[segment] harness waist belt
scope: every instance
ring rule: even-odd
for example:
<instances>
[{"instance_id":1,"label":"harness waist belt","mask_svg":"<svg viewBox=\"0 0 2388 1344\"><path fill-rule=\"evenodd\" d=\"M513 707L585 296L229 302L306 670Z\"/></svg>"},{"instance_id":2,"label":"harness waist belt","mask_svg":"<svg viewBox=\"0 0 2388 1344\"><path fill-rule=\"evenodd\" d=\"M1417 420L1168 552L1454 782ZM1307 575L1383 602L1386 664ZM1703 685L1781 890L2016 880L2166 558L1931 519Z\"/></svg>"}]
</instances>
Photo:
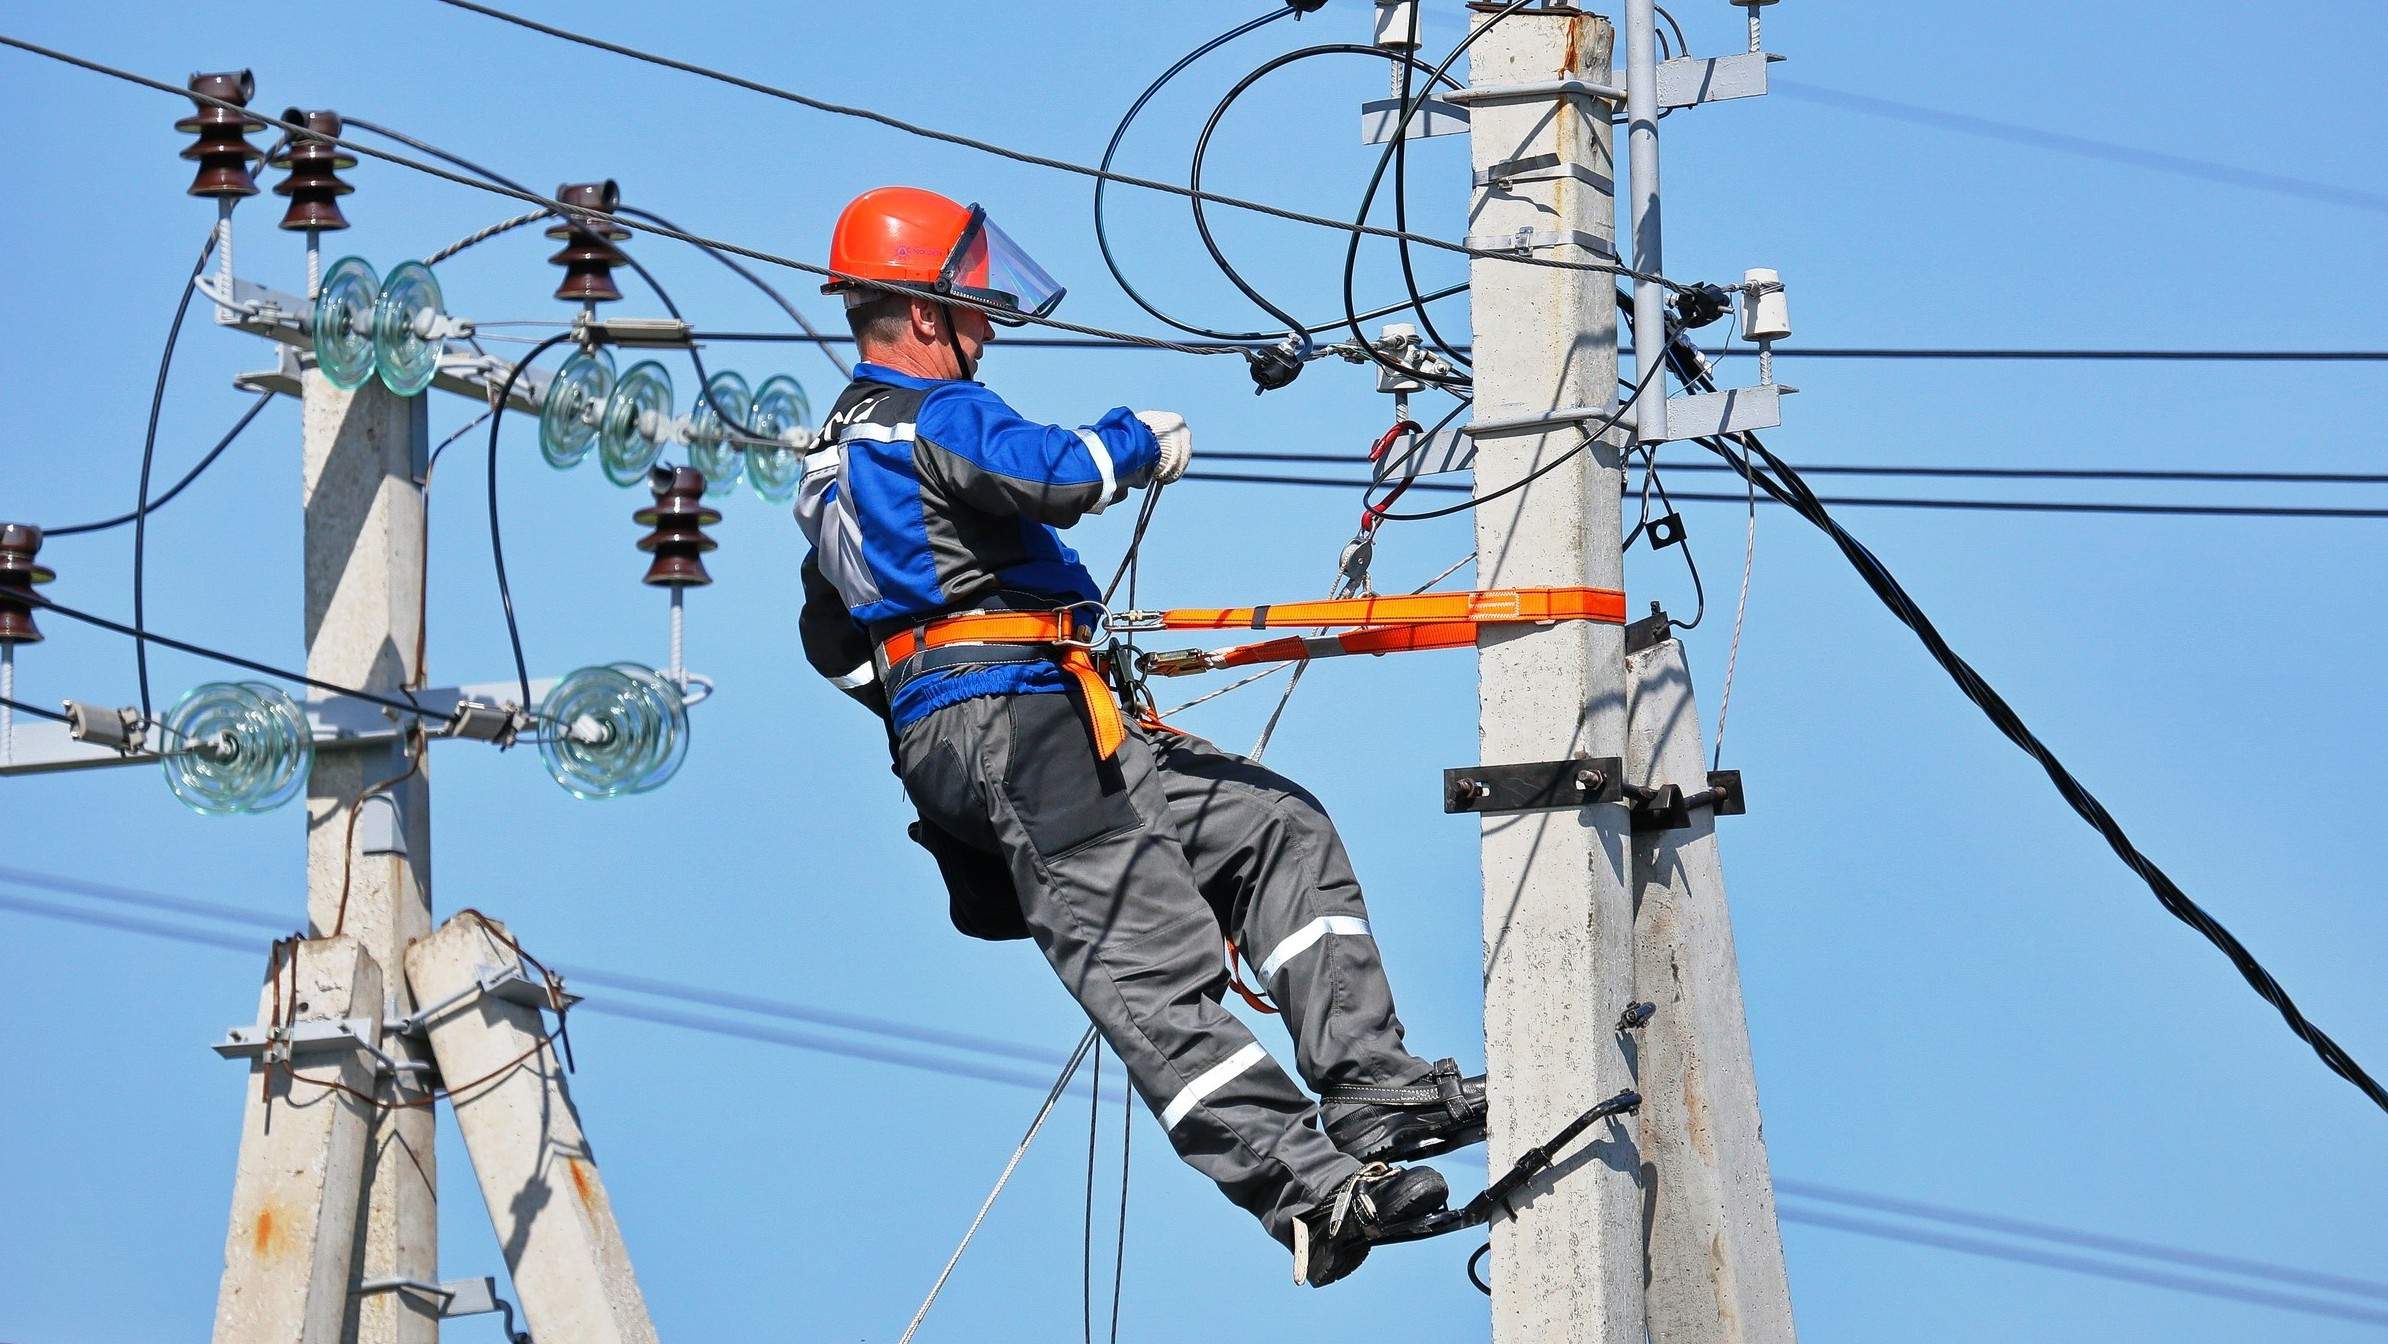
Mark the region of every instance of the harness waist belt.
<instances>
[{"instance_id":1,"label":"harness waist belt","mask_svg":"<svg viewBox=\"0 0 2388 1344\"><path fill-rule=\"evenodd\" d=\"M924 652L960 645L1025 645L1041 647L1077 685L1099 757L1111 760L1127 737L1124 720L1085 639L1079 636L1081 606L1041 612L981 612L952 615L894 633L879 645L879 658L893 678L895 669ZM1082 604L1085 610L1094 610L1093 604Z\"/></svg>"}]
</instances>

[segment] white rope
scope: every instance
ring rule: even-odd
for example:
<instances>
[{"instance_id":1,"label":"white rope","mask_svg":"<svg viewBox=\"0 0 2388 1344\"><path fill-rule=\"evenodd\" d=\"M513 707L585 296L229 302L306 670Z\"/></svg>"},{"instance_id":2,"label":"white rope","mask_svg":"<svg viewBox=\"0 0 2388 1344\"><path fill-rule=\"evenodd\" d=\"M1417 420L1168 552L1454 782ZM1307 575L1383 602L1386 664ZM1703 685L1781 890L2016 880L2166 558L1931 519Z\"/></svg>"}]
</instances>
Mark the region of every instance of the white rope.
<instances>
[{"instance_id":1,"label":"white rope","mask_svg":"<svg viewBox=\"0 0 2388 1344\"><path fill-rule=\"evenodd\" d=\"M1039 1108L1026 1132L897 1343L909 1344L998 1198L1098 1037L1096 1028L1090 1025Z\"/></svg>"}]
</instances>

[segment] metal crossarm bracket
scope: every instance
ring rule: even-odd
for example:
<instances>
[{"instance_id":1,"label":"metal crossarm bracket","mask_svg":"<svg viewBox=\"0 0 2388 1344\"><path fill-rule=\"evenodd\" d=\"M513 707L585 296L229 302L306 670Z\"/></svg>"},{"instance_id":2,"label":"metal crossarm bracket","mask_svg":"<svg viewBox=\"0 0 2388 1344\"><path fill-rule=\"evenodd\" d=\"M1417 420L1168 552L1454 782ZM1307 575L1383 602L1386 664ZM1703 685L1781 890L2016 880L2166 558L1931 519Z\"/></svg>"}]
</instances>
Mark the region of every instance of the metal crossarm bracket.
<instances>
[{"instance_id":1,"label":"metal crossarm bracket","mask_svg":"<svg viewBox=\"0 0 2388 1344\"><path fill-rule=\"evenodd\" d=\"M389 1023L392 1033L410 1036L421 1035L429 1022L461 1003L483 995L544 1010L556 1008L560 998L562 1008L567 1009L583 1000L582 996L570 992L559 987L555 998L551 999L548 982L543 978L533 975L523 963L519 961L501 966L484 965L478 968L474 983L435 1003L419 1007L414 1013Z\"/></svg>"},{"instance_id":2,"label":"metal crossarm bracket","mask_svg":"<svg viewBox=\"0 0 2388 1344\"><path fill-rule=\"evenodd\" d=\"M233 1027L210 1048L226 1059L262 1059L269 1065L291 1065L301 1056L357 1050L373 1057L382 1075L429 1072L432 1064L396 1060L375 1042L380 1024L369 1017L302 1020L285 1026L263 1025Z\"/></svg>"},{"instance_id":3,"label":"metal crossarm bracket","mask_svg":"<svg viewBox=\"0 0 2388 1344\"><path fill-rule=\"evenodd\" d=\"M1473 234L1464 239L1464 246L1478 253L1525 255L1535 251L1569 247L1578 247L1613 260L1617 256L1611 240L1585 230L1538 230L1522 228L1510 234Z\"/></svg>"},{"instance_id":4,"label":"metal crossarm bracket","mask_svg":"<svg viewBox=\"0 0 2388 1344\"><path fill-rule=\"evenodd\" d=\"M1664 441L1678 441L1773 428L1781 425L1781 394L1797 389L1771 383L1758 386L1668 397Z\"/></svg>"},{"instance_id":5,"label":"metal crossarm bracket","mask_svg":"<svg viewBox=\"0 0 2388 1344\"><path fill-rule=\"evenodd\" d=\"M1621 104L1626 96L1624 90L1612 85L1575 78L1564 78L1503 85L1477 85L1445 95L1448 102L1466 105L1494 102L1541 99L1569 95L1581 95Z\"/></svg>"},{"instance_id":6,"label":"metal crossarm bracket","mask_svg":"<svg viewBox=\"0 0 2388 1344\"><path fill-rule=\"evenodd\" d=\"M230 326L296 348L310 356L315 343L312 322L313 305L306 299L235 277L228 295L213 273L192 280L193 287L231 316ZM512 371L511 362L493 356L453 351L442 358L432 384L487 405ZM515 381L509 404L512 409L535 413L540 409L549 375L527 368ZM290 365L286 362L274 371L244 376L244 386L296 394L299 384L289 377ZM470 332L471 323L449 317L448 333Z\"/></svg>"},{"instance_id":7,"label":"metal crossarm bracket","mask_svg":"<svg viewBox=\"0 0 2388 1344\"><path fill-rule=\"evenodd\" d=\"M1717 58L1678 58L1657 64L1657 101L1661 108L1691 107L1702 103L1765 95L1768 91L1767 66L1783 57L1758 51Z\"/></svg>"},{"instance_id":8,"label":"metal crossarm bracket","mask_svg":"<svg viewBox=\"0 0 2388 1344\"><path fill-rule=\"evenodd\" d=\"M1404 139L1419 139L1465 133L1469 128L1468 113L1454 94L1445 99L1421 99L1403 134ZM1386 143L1392 138L1393 128L1401 123L1404 104L1398 97L1365 101L1362 105L1362 142L1373 145Z\"/></svg>"},{"instance_id":9,"label":"metal crossarm bracket","mask_svg":"<svg viewBox=\"0 0 2388 1344\"><path fill-rule=\"evenodd\" d=\"M438 1316L443 1319L504 1312L508 1339L521 1338L512 1332L512 1308L498 1295L494 1276L442 1281L436 1284L413 1278L390 1276L363 1281L355 1288L358 1294L398 1291L417 1292L438 1300Z\"/></svg>"},{"instance_id":10,"label":"metal crossarm bracket","mask_svg":"<svg viewBox=\"0 0 2388 1344\"><path fill-rule=\"evenodd\" d=\"M1450 768L1444 772L1444 811L1450 814L1576 809L1598 802L1617 800L1623 762L1617 757L1579 757L1566 760Z\"/></svg>"}]
</instances>

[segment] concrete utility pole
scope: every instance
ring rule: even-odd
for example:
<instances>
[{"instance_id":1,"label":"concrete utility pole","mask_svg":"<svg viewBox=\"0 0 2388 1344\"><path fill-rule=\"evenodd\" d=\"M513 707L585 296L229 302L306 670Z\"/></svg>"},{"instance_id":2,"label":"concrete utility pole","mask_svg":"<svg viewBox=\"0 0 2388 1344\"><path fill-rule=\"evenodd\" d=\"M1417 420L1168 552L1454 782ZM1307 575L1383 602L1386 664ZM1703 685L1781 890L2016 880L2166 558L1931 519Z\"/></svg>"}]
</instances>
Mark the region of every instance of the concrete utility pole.
<instances>
[{"instance_id":1,"label":"concrete utility pole","mask_svg":"<svg viewBox=\"0 0 2388 1344\"><path fill-rule=\"evenodd\" d=\"M423 498L419 482L428 450L428 410L423 397L400 398L372 381L346 392L309 370L303 392L305 623L308 675L328 682L392 695L413 680L422 610ZM329 937L340 922L344 871L348 873L344 932L374 959L397 1015L413 1011L401 957L406 944L431 932L428 763L362 807L352 870L348 868L348 806L363 789L406 769L404 747L318 751L308 785L308 916L314 936ZM354 1266L358 1282L391 1279L437 1281L437 1196L433 1107L375 1110L365 1153L365 1181ZM437 1344L439 1302L416 1292L383 1291L351 1297L343 1344ZM413 1045L394 1037L384 1047L405 1063Z\"/></svg>"},{"instance_id":2,"label":"concrete utility pole","mask_svg":"<svg viewBox=\"0 0 2388 1344\"><path fill-rule=\"evenodd\" d=\"M1652 1344L1791 1344L1795 1335L1712 807L1687 809L1681 826L1635 836L1636 984L1656 1010L1641 1034L1642 1139L1647 1205L1647 1313ZM1691 795L1706 788L1707 757L1683 646L1661 629L1626 655L1630 726L1625 779L1640 786L1673 786Z\"/></svg>"},{"instance_id":3,"label":"concrete utility pole","mask_svg":"<svg viewBox=\"0 0 2388 1344\"><path fill-rule=\"evenodd\" d=\"M1481 822L1492 1171L1499 1172L1599 1099L1635 1084L1633 1056L1618 1024L1634 993L1628 813L1611 802L1574 809L1491 814ZM1475 496L1482 501L1545 466L1548 474L1475 510L1479 588L1572 585L1622 589L1620 433L1581 451L1584 409L1598 413L1616 400L1617 315L1612 275L1479 259L1470 265L1475 353ZM1468 234L1478 247L1526 246L1535 256L1591 261L1615 256L1611 105L1595 94L1553 91L1556 79L1609 84L1613 33L1608 21L1565 8L1521 11L1499 23L1470 49L1470 136L1477 179ZM1493 1224L1494 1344L1643 1344L1640 1157L1630 1116L1603 1123L1516 1202L1516 1217ZM1626 755L1623 631L1615 625L1574 621L1549 628L1497 628L1480 638L1480 740L1484 766Z\"/></svg>"}]
</instances>

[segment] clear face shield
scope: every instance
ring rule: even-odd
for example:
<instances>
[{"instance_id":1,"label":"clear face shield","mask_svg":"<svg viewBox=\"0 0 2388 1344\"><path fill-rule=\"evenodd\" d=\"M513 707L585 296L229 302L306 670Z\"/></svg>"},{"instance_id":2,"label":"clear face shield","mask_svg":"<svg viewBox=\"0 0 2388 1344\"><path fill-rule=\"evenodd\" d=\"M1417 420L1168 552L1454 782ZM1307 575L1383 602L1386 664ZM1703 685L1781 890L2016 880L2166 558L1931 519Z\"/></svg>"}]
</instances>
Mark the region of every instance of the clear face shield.
<instances>
[{"instance_id":1,"label":"clear face shield","mask_svg":"<svg viewBox=\"0 0 2388 1344\"><path fill-rule=\"evenodd\" d=\"M990 306L987 316L996 323L1014 327L1025 325L1027 319L1048 316L1062 300L1066 290L1018 244L988 218L983 207L973 205L969 221L938 282L938 290Z\"/></svg>"}]
</instances>

